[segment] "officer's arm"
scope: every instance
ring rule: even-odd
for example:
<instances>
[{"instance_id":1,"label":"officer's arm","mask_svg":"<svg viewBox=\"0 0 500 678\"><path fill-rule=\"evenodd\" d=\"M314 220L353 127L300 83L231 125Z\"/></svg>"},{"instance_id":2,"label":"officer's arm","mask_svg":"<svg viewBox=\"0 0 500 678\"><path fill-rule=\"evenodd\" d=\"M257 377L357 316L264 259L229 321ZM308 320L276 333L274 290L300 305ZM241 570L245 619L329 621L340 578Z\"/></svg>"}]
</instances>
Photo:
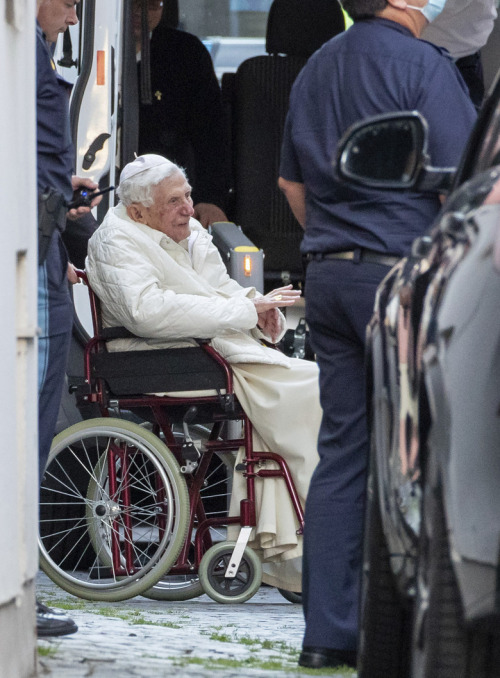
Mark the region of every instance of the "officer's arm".
<instances>
[{"instance_id":1,"label":"officer's arm","mask_svg":"<svg viewBox=\"0 0 500 678\"><path fill-rule=\"evenodd\" d=\"M303 183L294 182L287 180L280 176L278 180L278 185L285 195L292 211L299 224L305 229L305 218L306 214L305 203L305 187Z\"/></svg>"}]
</instances>

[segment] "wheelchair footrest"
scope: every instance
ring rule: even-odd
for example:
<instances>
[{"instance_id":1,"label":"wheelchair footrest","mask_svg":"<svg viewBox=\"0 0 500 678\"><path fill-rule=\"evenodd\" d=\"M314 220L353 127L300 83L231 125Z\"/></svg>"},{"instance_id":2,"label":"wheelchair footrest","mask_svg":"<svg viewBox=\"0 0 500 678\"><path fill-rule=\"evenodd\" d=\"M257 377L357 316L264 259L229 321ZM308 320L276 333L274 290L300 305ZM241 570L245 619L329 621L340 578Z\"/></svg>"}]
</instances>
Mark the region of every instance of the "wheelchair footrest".
<instances>
[{"instance_id":1,"label":"wheelchair footrest","mask_svg":"<svg viewBox=\"0 0 500 678\"><path fill-rule=\"evenodd\" d=\"M246 547L248 542L253 528L249 526L245 526L241 528L236 544L229 562L229 564L225 573L225 578L234 578L238 572L238 569Z\"/></svg>"}]
</instances>

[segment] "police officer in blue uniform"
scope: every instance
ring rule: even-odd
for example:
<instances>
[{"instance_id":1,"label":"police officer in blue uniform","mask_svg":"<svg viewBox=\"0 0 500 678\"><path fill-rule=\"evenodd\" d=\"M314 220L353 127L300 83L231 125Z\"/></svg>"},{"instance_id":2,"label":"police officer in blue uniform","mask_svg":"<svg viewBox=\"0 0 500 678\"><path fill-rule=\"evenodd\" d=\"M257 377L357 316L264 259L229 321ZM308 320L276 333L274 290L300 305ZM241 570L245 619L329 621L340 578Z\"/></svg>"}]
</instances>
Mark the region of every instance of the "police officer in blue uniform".
<instances>
[{"instance_id":1,"label":"police officer in blue uniform","mask_svg":"<svg viewBox=\"0 0 500 678\"><path fill-rule=\"evenodd\" d=\"M308 263L306 277L306 318L320 369L320 390L323 418L318 441L319 463L312 479L305 510L303 598L306 629L299 665L314 668L356 665L359 592L362 555L362 532L368 452L364 372L365 330L372 313L377 285L399 258L409 253L412 241L429 227L441 204L436 195L405 192L382 192L340 183L334 178L332 164L338 140L349 126L369 116L400 110L419 110L429 122L429 151L432 163L439 166L456 165L476 117L464 83L450 59L439 48L417 39L428 20L423 13L426 0L412 0L411 7L403 0L344 0L343 5L354 21L354 26L325 44L310 59L293 86L283 143L279 183L305 232L301 249ZM430 0L443 5L445 0Z\"/></svg>"},{"instance_id":2,"label":"police officer in blue uniform","mask_svg":"<svg viewBox=\"0 0 500 678\"><path fill-rule=\"evenodd\" d=\"M57 421L70 342L73 317L73 304L69 293L68 272L68 256L61 238L68 214L67 204L72 198L74 189L82 185L94 190L98 185L90 180L73 177L74 153L69 124L69 100L70 86L57 74L49 46L69 26L77 23L76 6L80 0L37 0L36 48L37 70L37 160L39 229L38 294L38 321L40 333L38 343L39 429L39 469L41 478L46 464ZM56 612L37 601L37 631L39 636L65 635L77 631L77 626L68 616ZM88 212L89 208L72 209L69 216L74 218Z\"/></svg>"}]
</instances>

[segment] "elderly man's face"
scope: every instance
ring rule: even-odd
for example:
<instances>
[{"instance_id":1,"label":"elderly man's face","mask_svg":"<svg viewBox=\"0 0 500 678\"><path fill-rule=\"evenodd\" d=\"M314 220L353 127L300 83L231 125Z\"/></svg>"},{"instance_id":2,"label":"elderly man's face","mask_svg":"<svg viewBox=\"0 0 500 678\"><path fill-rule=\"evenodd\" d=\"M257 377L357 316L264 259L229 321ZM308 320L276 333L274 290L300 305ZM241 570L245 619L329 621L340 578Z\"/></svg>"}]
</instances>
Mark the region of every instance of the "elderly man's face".
<instances>
[{"instance_id":1,"label":"elderly man's face","mask_svg":"<svg viewBox=\"0 0 500 678\"><path fill-rule=\"evenodd\" d=\"M154 204L149 208L141 208L143 213L144 221L149 227L162 232L177 243L188 237L190 233L189 223L190 217L194 214L193 203L191 196L191 186L180 172L164 180L153 190Z\"/></svg>"},{"instance_id":2,"label":"elderly man's face","mask_svg":"<svg viewBox=\"0 0 500 678\"><path fill-rule=\"evenodd\" d=\"M76 12L76 8L80 0L42 0L38 4L37 19L46 37L47 41L51 43L56 42L59 33L64 33L67 28L78 23L78 18Z\"/></svg>"}]
</instances>

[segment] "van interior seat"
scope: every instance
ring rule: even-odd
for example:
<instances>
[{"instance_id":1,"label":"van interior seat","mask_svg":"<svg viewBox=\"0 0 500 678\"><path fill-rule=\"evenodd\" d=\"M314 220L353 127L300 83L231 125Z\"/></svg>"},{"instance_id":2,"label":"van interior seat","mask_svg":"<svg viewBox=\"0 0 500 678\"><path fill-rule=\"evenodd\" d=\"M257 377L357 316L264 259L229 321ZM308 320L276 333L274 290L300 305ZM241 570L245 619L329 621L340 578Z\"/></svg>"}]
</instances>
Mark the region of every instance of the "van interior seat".
<instances>
[{"instance_id":1,"label":"van interior seat","mask_svg":"<svg viewBox=\"0 0 500 678\"><path fill-rule=\"evenodd\" d=\"M264 273L266 290L288 282L301 283L303 274L299 247L302 236L302 229L294 217L285 198L277 186L282 138L291 87L296 77L310 56L326 41L344 30L345 24L341 8L336 0L274 0L269 11L266 40L266 55L256 56L241 63L235 74L224 74L222 81L223 96L227 112L231 152L232 198L229 210L229 218L239 225L250 240L265 252Z\"/></svg>"}]
</instances>

